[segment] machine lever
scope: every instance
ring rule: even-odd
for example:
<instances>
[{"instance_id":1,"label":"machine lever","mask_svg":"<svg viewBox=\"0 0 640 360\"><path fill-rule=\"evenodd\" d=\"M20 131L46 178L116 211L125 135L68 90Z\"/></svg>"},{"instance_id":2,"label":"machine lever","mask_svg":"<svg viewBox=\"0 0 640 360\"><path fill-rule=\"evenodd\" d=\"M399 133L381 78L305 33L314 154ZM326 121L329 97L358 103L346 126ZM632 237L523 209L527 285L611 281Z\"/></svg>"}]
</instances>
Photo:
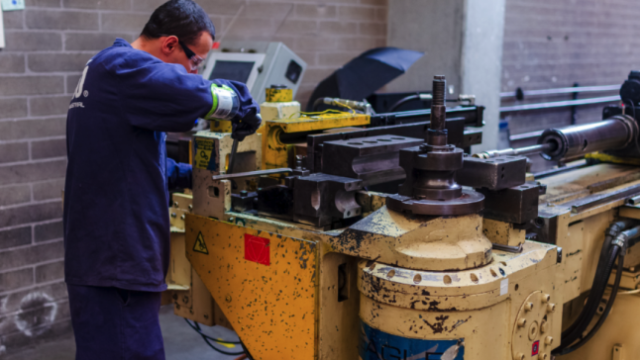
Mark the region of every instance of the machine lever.
<instances>
[{"instance_id":1,"label":"machine lever","mask_svg":"<svg viewBox=\"0 0 640 360\"><path fill-rule=\"evenodd\" d=\"M290 173L294 171L289 168L276 168L278 169L259 170L255 171L232 174L215 175L211 178L214 180L222 180L239 178L260 176L265 175L272 175L277 174Z\"/></svg>"}]
</instances>

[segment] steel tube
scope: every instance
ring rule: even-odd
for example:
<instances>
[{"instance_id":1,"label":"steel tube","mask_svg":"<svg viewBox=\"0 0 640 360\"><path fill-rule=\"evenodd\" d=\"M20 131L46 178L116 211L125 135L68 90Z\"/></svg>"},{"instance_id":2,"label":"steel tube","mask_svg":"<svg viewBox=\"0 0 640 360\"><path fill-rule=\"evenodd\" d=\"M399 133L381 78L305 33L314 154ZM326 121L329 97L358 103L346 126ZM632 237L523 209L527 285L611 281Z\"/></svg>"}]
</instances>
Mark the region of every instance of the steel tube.
<instances>
[{"instance_id":1,"label":"steel tube","mask_svg":"<svg viewBox=\"0 0 640 360\"><path fill-rule=\"evenodd\" d=\"M500 107L500 112L509 112L529 110L537 110L554 108L565 107L570 107L582 105L600 104L601 103L620 101L621 100L619 95L603 97L575 100L571 100L552 102L529 104Z\"/></svg>"},{"instance_id":2,"label":"steel tube","mask_svg":"<svg viewBox=\"0 0 640 360\"><path fill-rule=\"evenodd\" d=\"M526 96L555 95L572 93L591 92L617 91L620 89L620 85L606 85L604 86L596 86L576 87L558 88L554 89L534 90L523 91L523 95ZM503 98L515 97L517 92L506 92L500 93L500 97Z\"/></svg>"},{"instance_id":3,"label":"steel tube","mask_svg":"<svg viewBox=\"0 0 640 360\"><path fill-rule=\"evenodd\" d=\"M247 172L231 174L216 175L211 177L214 180L222 180L239 178L252 177L266 175L271 175L287 173L291 173L293 170L289 168L279 168L275 169L262 170Z\"/></svg>"},{"instance_id":4,"label":"steel tube","mask_svg":"<svg viewBox=\"0 0 640 360\"><path fill-rule=\"evenodd\" d=\"M525 155L547 151L552 150L553 144L549 143L540 144L519 148L511 148L500 150L493 150L487 151L482 153L474 154L473 157L486 159L501 156L510 156Z\"/></svg>"}]
</instances>

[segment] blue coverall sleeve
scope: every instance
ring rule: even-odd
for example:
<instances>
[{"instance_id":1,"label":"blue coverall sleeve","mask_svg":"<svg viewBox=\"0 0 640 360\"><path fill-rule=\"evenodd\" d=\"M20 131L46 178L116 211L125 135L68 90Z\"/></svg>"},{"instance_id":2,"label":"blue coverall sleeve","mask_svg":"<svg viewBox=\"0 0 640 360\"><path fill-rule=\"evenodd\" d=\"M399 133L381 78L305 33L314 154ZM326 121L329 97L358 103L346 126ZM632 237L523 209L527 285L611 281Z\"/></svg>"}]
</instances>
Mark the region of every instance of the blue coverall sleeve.
<instances>
[{"instance_id":1,"label":"blue coverall sleeve","mask_svg":"<svg viewBox=\"0 0 640 360\"><path fill-rule=\"evenodd\" d=\"M174 132L181 132L190 130L194 125L197 118L205 116L211 109L213 105L213 99L211 89L212 82L198 75L187 73L182 65L165 63L155 58L145 61L130 61L125 57L119 64L115 65L113 70L120 81L119 92L119 101L123 114L133 126L155 131Z\"/></svg>"},{"instance_id":2,"label":"blue coverall sleeve","mask_svg":"<svg viewBox=\"0 0 640 360\"><path fill-rule=\"evenodd\" d=\"M167 158L166 165L166 173L168 186L169 190L178 189L192 188L192 167L190 164L182 163L178 163L174 160L170 158Z\"/></svg>"}]
</instances>

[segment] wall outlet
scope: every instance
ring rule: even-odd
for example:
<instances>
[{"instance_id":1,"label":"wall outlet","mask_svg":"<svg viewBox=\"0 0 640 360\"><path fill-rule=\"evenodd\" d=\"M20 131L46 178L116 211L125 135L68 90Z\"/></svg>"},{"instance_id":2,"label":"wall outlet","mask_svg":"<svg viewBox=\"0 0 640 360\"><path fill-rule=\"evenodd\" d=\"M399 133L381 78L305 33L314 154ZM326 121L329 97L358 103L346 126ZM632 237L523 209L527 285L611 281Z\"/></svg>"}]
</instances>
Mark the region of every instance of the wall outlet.
<instances>
[{"instance_id":1,"label":"wall outlet","mask_svg":"<svg viewBox=\"0 0 640 360\"><path fill-rule=\"evenodd\" d=\"M23 0L2 0L2 9L3 11L7 11L24 10L25 8L25 1Z\"/></svg>"}]
</instances>

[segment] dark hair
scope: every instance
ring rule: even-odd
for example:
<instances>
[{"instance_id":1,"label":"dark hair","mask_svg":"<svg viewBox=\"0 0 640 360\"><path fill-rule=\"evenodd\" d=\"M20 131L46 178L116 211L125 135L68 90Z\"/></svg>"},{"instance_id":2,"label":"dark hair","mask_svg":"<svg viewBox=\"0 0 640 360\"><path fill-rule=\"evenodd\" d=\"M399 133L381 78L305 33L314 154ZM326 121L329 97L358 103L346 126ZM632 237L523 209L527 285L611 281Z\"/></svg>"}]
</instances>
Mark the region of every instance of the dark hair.
<instances>
[{"instance_id":1,"label":"dark hair","mask_svg":"<svg viewBox=\"0 0 640 360\"><path fill-rule=\"evenodd\" d=\"M215 28L212 22L204 10L196 3L192 0L170 0L159 7L154 11L144 28L141 35L151 39L155 39L164 36L176 35L182 41L188 44L193 44L196 40L202 31L208 31L215 40Z\"/></svg>"}]
</instances>

